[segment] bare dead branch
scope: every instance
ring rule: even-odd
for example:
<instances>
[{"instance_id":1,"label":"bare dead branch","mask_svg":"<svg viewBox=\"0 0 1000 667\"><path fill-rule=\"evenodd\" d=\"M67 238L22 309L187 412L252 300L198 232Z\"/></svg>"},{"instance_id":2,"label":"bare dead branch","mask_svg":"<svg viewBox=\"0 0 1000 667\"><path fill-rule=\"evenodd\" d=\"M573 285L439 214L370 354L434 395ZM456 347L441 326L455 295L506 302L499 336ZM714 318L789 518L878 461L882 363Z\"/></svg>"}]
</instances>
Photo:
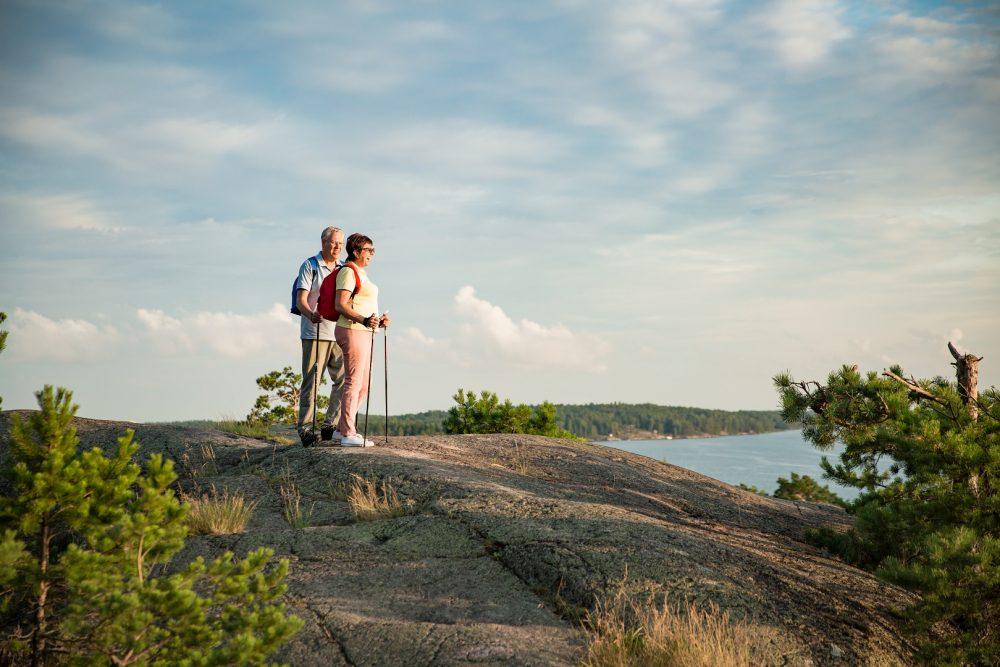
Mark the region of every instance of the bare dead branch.
<instances>
[{"instance_id":1,"label":"bare dead branch","mask_svg":"<svg viewBox=\"0 0 1000 667\"><path fill-rule=\"evenodd\" d=\"M922 387L914 381L908 380L896 374L890 370L887 369L883 371L884 375L902 384L907 387L909 391L923 397L943 405L947 404L936 396Z\"/></svg>"}]
</instances>

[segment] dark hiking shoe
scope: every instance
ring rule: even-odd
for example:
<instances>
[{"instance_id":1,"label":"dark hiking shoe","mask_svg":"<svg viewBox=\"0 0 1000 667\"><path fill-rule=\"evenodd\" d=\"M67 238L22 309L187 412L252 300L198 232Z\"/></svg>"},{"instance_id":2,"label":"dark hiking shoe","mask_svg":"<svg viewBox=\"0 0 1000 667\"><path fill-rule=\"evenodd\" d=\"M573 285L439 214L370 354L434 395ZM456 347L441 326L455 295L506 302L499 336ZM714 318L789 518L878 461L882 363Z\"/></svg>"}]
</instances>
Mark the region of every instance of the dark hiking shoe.
<instances>
[{"instance_id":1,"label":"dark hiking shoe","mask_svg":"<svg viewBox=\"0 0 1000 667\"><path fill-rule=\"evenodd\" d=\"M316 434L311 431L305 430L299 432L299 436L302 443L303 447L309 447L315 444L317 440Z\"/></svg>"},{"instance_id":2,"label":"dark hiking shoe","mask_svg":"<svg viewBox=\"0 0 1000 667\"><path fill-rule=\"evenodd\" d=\"M342 436L338 430L336 430L334 426L330 425L331 426L323 426L321 430L321 440L324 442L331 442L334 444L341 444Z\"/></svg>"}]
</instances>

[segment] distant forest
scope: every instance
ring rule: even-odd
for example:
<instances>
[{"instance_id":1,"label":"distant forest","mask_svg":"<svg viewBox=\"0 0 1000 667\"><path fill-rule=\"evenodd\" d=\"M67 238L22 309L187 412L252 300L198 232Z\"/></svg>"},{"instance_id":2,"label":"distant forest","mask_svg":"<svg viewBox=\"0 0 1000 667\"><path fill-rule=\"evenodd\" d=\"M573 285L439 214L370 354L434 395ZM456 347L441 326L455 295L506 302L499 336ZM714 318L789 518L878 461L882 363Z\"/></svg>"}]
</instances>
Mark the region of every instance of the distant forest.
<instances>
[{"instance_id":1,"label":"distant forest","mask_svg":"<svg viewBox=\"0 0 1000 667\"><path fill-rule=\"evenodd\" d=\"M726 411L687 407L613 403L612 404L556 405L558 425L578 436L596 440L608 439L609 434L616 438L639 437L654 437L653 432L660 436L687 437L702 435L719 435L745 433L761 433L787 429L792 427L783 421L779 411ZM389 429L391 435L418 435L443 433L443 423L447 413L444 409L418 413L390 416Z\"/></svg>"}]
</instances>

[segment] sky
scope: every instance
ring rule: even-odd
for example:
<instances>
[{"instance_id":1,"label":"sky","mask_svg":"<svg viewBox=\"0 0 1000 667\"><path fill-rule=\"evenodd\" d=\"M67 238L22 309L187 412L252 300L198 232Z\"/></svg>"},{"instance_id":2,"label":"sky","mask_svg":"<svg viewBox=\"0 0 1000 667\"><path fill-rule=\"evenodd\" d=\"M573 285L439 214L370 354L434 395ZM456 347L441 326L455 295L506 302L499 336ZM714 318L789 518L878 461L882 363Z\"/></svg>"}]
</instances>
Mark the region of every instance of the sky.
<instances>
[{"instance_id":1,"label":"sky","mask_svg":"<svg viewBox=\"0 0 1000 667\"><path fill-rule=\"evenodd\" d=\"M519 403L643 402L729 409L776 409L772 376L787 369L798 379L822 379L844 362L877 371L897 362L918 377L953 374L947 340L982 357L980 385L1000 385L1000 12L994 3L667 0L515 2L4 2L0 6L0 309L8 313L9 346L0 357L0 395L5 409L34 407L33 393L47 383L71 388L83 416L144 421L244 416L257 395L256 376L301 361L297 319L288 313L291 282L327 224L370 235L378 251L369 272L393 321L388 338L390 413L447 408L456 388L492 390ZM372 411L385 409L382 335L376 342Z\"/></svg>"}]
</instances>

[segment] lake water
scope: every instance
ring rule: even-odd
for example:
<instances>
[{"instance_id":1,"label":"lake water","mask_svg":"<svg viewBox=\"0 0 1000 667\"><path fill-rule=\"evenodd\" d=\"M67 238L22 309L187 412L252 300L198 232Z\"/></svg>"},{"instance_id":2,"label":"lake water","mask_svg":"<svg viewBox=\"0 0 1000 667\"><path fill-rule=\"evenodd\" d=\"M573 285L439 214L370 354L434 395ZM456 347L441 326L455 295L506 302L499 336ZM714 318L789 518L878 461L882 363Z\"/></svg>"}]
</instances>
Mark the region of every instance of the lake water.
<instances>
[{"instance_id":1,"label":"lake water","mask_svg":"<svg viewBox=\"0 0 1000 667\"><path fill-rule=\"evenodd\" d=\"M824 454L833 462L840 454L841 446L822 452L803 439L799 430L761 434L691 439L611 441L598 443L674 464L734 485L745 483L771 493L777 488L776 480L780 476L788 477L790 472L811 476L822 485L829 485L832 490L845 499L854 499L858 493L856 489L844 487L823 478L819 460Z\"/></svg>"}]
</instances>

